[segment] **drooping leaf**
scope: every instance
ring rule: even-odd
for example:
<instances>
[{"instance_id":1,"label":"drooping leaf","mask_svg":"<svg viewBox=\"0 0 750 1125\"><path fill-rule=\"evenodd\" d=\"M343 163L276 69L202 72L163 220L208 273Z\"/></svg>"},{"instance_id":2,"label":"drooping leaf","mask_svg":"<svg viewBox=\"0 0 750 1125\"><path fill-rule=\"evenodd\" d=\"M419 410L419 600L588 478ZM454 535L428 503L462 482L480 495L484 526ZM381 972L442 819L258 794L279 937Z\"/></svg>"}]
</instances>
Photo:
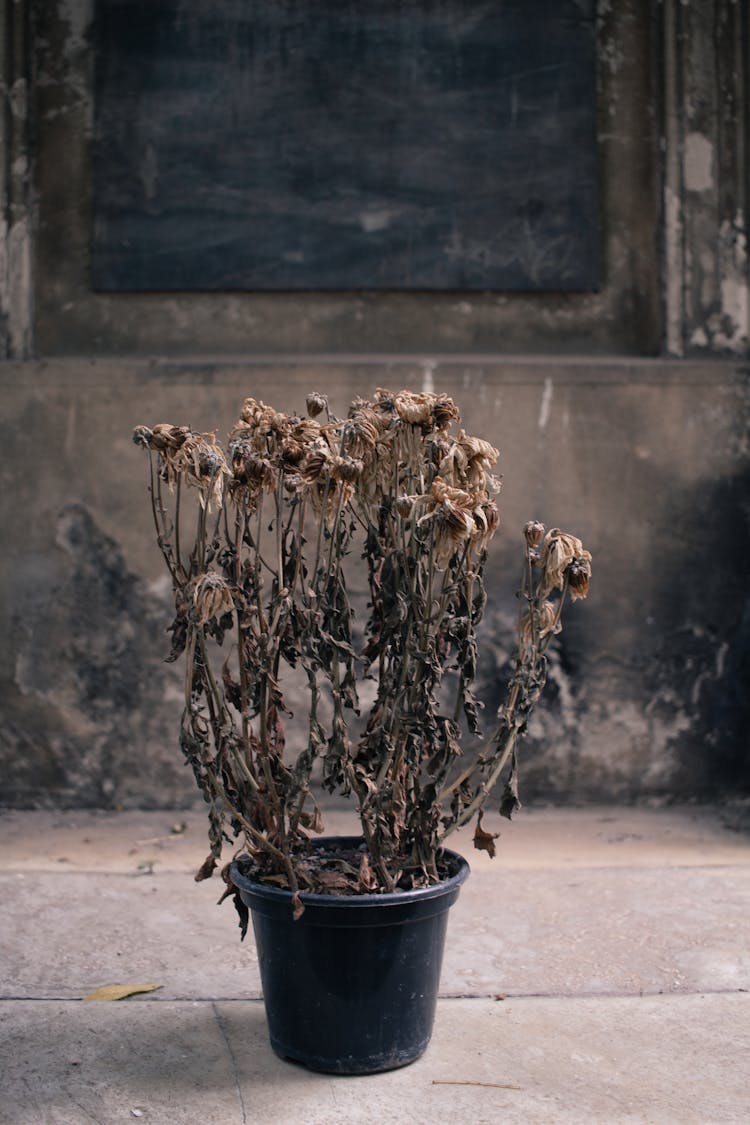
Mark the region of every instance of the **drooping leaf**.
<instances>
[{"instance_id":1,"label":"drooping leaf","mask_svg":"<svg viewBox=\"0 0 750 1125\"><path fill-rule=\"evenodd\" d=\"M243 901L239 893L235 893L233 900L239 919L239 926L241 934L241 941L244 941L247 933L249 921L249 912L248 908Z\"/></svg>"},{"instance_id":2,"label":"drooping leaf","mask_svg":"<svg viewBox=\"0 0 750 1125\"><path fill-rule=\"evenodd\" d=\"M499 810L502 816L510 820L514 812L518 811L522 806L519 798L518 781L518 768L515 750L512 756L512 764L511 773L506 785L502 796Z\"/></svg>"},{"instance_id":3,"label":"drooping leaf","mask_svg":"<svg viewBox=\"0 0 750 1125\"><path fill-rule=\"evenodd\" d=\"M197 882L210 878L217 865L217 859L213 854L209 854L204 861L199 869L194 876L194 880Z\"/></svg>"},{"instance_id":4,"label":"drooping leaf","mask_svg":"<svg viewBox=\"0 0 750 1125\"><path fill-rule=\"evenodd\" d=\"M477 821L473 841L475 849L486 851L491 858L494 858L496 854L495 840L499 837L499 833L490 833L482 828L483 811L480 811L477 816Z\"/></svg>"}]
</instances>

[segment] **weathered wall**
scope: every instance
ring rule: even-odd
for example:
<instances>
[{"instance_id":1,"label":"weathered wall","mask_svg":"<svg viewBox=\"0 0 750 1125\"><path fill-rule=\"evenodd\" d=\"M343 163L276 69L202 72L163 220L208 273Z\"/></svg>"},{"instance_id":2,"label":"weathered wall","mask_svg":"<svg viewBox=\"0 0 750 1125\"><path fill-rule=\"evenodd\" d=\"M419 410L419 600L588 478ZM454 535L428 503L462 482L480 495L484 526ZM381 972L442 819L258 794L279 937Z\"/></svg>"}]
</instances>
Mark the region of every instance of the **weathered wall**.
<instances>
[{"instance_id":1,"label":"weathered wall","mask_svg":"<svg viewBox=\"0 0 750 1125\"><path fill-rule=\"evenodd\" d=\"M491 597L482 643L483 696L496 704L515 607L521 525L532 516L577 532L595 555L590 600L570 607L544 705L526 747L525 795L561 800L708 795L750 783L746 746L750 612L747 590L749 535L746 503L750 466L747 372L725 365L655 361L447 361L426 369L413 361L318 361L185 365L114 360L56 361L1 369L5 407L1 441L4 451L3 526L11 530L2 555L3 613L0 688L5 799L15 802L169 803L193 794L177 756L180 670L165 663L170 602L148 510L144 456L129 440L133 425L168 420L226 432L248 392L285 408L302 407L308 389L325 389L340 409L353 393L367 393L379 385L433 386L457 396L468 431L483 435L501 447L503 528L493 544L489 577Z\"/></svg>"},{"instance_id":2,"label":"weathered wall","mask_svg":"<svg viewBox=\"0 0 750 1125\"><path fill-rule=\"evenodd\" d=\"M142 455L129 441L133 425L170 419L225 433L249 392L286 408L300 407L309 388L326 390L338 405L379 385L430 386L456 395L467 427L501 447L503 529L493 547L482 673L489 705L496 701L515 603L518 529L530 515L578 532L595 555L590 601L570 607L544 706L525 745L524 795L560 800L699 797L750 789L750 603L748 599L750 422L747 352L748 269L746 256L748 49L747 6L730 0L599 0L600 156L604 282L600 293L522 296L514 294L94 294L89 283L91 77L90 0L0 0L3 113L0 123L0 355L1 527L0 802L164 805L192 799L194 790L175 748L181 669L164 664L170 598L151 533Z\"/></svg>"}]
</instances>

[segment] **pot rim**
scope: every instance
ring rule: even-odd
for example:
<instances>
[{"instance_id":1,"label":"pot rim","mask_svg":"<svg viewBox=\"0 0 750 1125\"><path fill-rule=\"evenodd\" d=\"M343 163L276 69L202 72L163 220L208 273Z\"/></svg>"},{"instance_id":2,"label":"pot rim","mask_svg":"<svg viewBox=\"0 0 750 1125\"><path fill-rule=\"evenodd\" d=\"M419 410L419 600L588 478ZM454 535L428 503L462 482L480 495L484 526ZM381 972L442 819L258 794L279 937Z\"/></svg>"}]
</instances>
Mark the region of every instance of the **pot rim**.
<instances>
[{"instance_id":1,"label":"pot rim","mask_svg":"<svg viewBox=\"0 0 750 1125\"><path fill-rule=\"evenodd\" d=\"M365 894L325 894L300 891L299 898L305 906L332 907L347 909L374 907L383 908L405 906L413 902L426 902L458 890L470 875L470 866L465 857L447 848L441 848L438 854L447 857L455 872L447 878L435 884L410 890ZM290 890L260 883L243 874L237 867L238 856L230 864L230 875L233 883L241 893L251 894L269 903L290 903L292 895ZM357 846L363 844L363 836L323 836L313 841L313 846Z\"/></svg>"}]
</instances>

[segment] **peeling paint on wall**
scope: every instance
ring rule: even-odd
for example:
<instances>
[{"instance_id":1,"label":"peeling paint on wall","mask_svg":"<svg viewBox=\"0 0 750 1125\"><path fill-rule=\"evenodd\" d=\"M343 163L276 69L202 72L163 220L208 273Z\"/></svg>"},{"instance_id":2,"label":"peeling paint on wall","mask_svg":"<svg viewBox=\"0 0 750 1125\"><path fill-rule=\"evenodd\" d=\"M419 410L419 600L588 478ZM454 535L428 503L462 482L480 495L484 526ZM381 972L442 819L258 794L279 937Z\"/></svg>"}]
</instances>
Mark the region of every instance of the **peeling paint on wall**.
<instances>
[{"instance_id":1,"label":"peeling paint on wall","mask_svg":"<svg viewBox=\"0 0 750 1125\"><path fill-rule=\"evenodd\" d=\"M540 405L538 421L538 426L540 430L544 431L548 423L549 419L554 389L553 382L551 377L547 377L545 380Z\"/></svg>"},{"instance_id":2,"label":"peeling paint on wall","mask_svg":"<svg viewBox=\"0 0 750 1125\"><path fill-rule=\"evenodd\" d=\"M665 289L666 336L667 349L670 354L681 356L684 352L683 333L684 302L682 277L683 269L683 253L682 242L683 230L680 195L668 185L665 188L665 234L666 268Z\"/></svg>"},{"instance_id":3,"label":"peeling paint on wall","mask_svg":"<svg viewBox=\"0 0 750 1125\"><path fill-rule=\"evenodd\" d=\"M747 349L750 332L749 314L750 304L750 280L748 276L747 237L744 213L739 209L733 224L726 221L721 225L719 257L722 275L721 290L722 318L728 329L726 339L716 342L737 354Z\"/></svg>"},{"instance_id":4,"label":"peeling paint on wall","mask_svg":"<svg viewBox=\"0 0 750 1125\"><path fill-rule=\"evenodd\" d=\"M684 170L685 186L688 191L701 192L711 189L714 183L713 176L713 146L709 139L701 134L693 132L688 134L685 140Z\"/></svg>"},{"instance_id":5,"label":"peeling paint on wall","mask_svg":"<svg viewBox=\"0 0 750 1125\"><path fill-rule=\"evenodd\" d=\"M26 357L32 350L32 260L31 244L32 230L29 201L29 172L30 164L27 139L28 103L28 85L25 75L17 73L26 66L23 48L19 49L18 40L24 41L23 32L12 22L20 19L20 7L11 14L0 12L5 24L1 30L12 37L14 48L0 58L0 100L3 119L0 131L0 282L0 357Z\"/></svg>"},{"instance_id":6,"label":"peeling paint on wall","mask_svg":"<svg viewBox=\"0 0 750 1125\"><path fill-rule=\"evenodd\" d=\"M747 239L744 214L739 209L733 222L726 220L721 224L718 243L717 264L720 279L719 290L719 307L710 313L703 324L697 326L691 334L691 344L696 347L710 347L715 350L723 350L739 355L746 353L750 336L750 278L748 274Z\"/></svg>"},{"instance_id":7,"label":"peeling paint on wall","mask_svg":"<svg viewBox=\"0 0 750 1125\"><path fill-rule=\"evenodd\" d=\"M30 354L32 338L31 305L31 247L30 222L27 216L11 225L8 233L0 227L0 239L6 244L5 267L2 276L0 295L0 305L7 318L8 353L12 356L22 357Z\"/></svg>"}]
</instances>

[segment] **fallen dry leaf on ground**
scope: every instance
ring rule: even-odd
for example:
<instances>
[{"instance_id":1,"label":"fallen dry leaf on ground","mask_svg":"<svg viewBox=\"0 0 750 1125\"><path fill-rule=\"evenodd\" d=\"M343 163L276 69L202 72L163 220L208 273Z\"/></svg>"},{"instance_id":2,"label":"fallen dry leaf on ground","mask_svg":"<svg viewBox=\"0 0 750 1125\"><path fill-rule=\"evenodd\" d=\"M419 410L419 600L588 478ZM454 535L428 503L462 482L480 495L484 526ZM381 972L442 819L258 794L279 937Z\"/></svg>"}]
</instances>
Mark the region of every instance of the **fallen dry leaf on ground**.
<instances>
[{"instance_id":1,"label":"fallen dry leaf on ground","mask_svg":"<svg viewBox=\"0 0 750 1125\"><path fill-rule=\"evenodd\" d=\"M82 999L86 1001L114 1001L123 999L136 994L152 992L163 987L159 984L109 984L96 989Z\"/></svg>"}]
</instances>

